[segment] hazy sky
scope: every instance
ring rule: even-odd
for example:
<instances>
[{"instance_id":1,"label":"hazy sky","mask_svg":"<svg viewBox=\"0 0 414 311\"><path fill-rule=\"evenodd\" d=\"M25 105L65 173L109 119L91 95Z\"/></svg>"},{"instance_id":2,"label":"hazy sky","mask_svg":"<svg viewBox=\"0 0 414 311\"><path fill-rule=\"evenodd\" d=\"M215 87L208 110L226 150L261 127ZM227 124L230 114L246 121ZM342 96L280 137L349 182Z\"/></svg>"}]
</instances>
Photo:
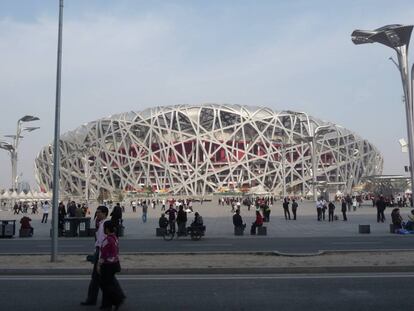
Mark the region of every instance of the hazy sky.
<instances>
[{"instance_id":1,"label":"hazy sky","mask_svg":"<svg viewBox=\"0 0 414 311\"><path fill-rule=\"evenodd\" d=\"M406 124L399 73L388 58L396 54L390 49L377 44L360 46L352 45L350 34L355 29L373 29L389 24L414 24L414 5L412 1L314 1L257 1L212 1L66 0L64 9L61 117L61 134L82 124L112 114L162 105L195 104L210 102L265 106L278 110L288 109L301 111L341 125L355 132L375 145L384 154L384 174L401 174L409 156L401 153L398 139L406 136ZM34 159L41 147L53 141L58 17L58 0L0 0L0 135L15 134L17 120L26 114L37 115L42 120L32 124L41 126L40 130L25 134L19 149L20 155L18 173L23 173L23 179L34 185ZM0 150L0 188L9 188L11 181L10 159L6 151Z\"/></svg>"}]
</instances>

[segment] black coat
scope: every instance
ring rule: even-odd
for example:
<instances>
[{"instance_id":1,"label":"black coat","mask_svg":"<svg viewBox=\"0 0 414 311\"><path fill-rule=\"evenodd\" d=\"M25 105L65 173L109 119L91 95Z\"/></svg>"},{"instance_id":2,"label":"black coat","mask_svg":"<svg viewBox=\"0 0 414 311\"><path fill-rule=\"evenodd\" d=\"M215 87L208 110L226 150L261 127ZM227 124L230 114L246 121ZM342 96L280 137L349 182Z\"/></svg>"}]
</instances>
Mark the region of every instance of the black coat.
<instances>
[{"instance_id":1,"label":"black coat","mask_svg":"<svg viewBox=\"0 0 414 311\"><path fill-rule=\"evenodd\" d=\"M183 210L179 210L177 214L177 222L182 223L188 222L187 221L187 213Z\"/></svg>"},{"instance_id":2,"label":"black coat","mask_svg":"<svg viewBox=\"0 0 414 311\"><path fill-rule=\"evenodd\" d=\"M240 214L234 214L233 219L233 223L235 227L239 227L243 226L242 216L241 218Z\"/></svg>"},{"instance_id":3,"label":"black coat","mask_svg":"<svg viewBox=\"0 0 414 311\"><path fill-rule=\"evenodd\" d=\"M120 206L116 205L113 209L110 215L111 216L111 220L115 220L114 221L122 219L122 210Z\"/></svg>"}]
</instances>

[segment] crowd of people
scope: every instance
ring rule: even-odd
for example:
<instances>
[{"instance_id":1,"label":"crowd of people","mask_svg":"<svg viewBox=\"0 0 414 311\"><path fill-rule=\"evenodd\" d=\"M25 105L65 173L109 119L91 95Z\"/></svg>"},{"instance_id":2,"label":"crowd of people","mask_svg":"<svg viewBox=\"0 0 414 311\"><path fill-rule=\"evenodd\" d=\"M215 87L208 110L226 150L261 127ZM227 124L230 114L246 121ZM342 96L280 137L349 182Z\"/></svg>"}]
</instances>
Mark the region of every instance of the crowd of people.
<instances>
[{"instance_id":1,"label":"crowd of people","mask_svg":"<svg viewBox=\"0 0 414 311\"><path fill-rule=\"evenodd\" d=\"M191 200L169 200L169 208L163 213L159 219L159 227L164 229L168 228L171 233L175 233L177 231L177 235L184 235L191 234L192 231L197 230L205 230L202 216L197 212L194 213L194 219L189 227L187 227L187 213L193 213L192 202ZM165 216L168 215L168 218Z\"/></svg>"},{"instance_id":2,"label":"crowd of people","mask_svg":"<svg viewBox=\"0 0 414 311\"><path fill-rule=\"evenodd\" d=\"M22 213L23 214L28 214L30 209L30 213L33 214L38 214L38 210L39 202L41 206L43 205L43 201L35 201L31 202L25 201L21 201L17 202L17 201L14 203L13 210L14 215Z\"/></svg>"}]
</instances>

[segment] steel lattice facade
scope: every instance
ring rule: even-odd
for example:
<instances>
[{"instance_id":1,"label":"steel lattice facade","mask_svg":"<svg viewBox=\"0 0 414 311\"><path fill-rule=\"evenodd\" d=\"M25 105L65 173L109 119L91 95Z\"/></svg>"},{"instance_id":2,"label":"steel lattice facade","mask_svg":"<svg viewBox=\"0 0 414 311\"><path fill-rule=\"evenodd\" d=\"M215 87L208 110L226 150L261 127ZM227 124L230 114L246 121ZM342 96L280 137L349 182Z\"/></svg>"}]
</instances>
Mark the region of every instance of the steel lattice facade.
<instances>
[{"instance_id":1,"label":"steel lattice facade","mask_svg":"<svg viewBox=\"0 0 414 311\"><path fill-rule=\"evenodd\" d=\"M135 190L143 186L149 186L155 190L168 191L175 194L204 195L217 192L221 188L248 188L258 186L276 194L282 194L283 178L289 194L307 193L312 190L312 147L316 164L316 179L322 186L324 182L338 185L338 190L349 193L354 185L358 184L361 177L381 174L383 161L379 152L373 145L343 127L311 117L304 113L288 111L276 112L267 108L220 104L182 105L151 108L140 112L128 112L91 122L61 136L60 190L66 195L84 196L85 188L89 189L92 199L103 189L110 192ZM52 169L53 149L51 145L42 148L35 161L36 177L41 188L49 191L52 187ZM315 130L321 127L330 129L317 136Z\"/></svg>"}]
</instances>

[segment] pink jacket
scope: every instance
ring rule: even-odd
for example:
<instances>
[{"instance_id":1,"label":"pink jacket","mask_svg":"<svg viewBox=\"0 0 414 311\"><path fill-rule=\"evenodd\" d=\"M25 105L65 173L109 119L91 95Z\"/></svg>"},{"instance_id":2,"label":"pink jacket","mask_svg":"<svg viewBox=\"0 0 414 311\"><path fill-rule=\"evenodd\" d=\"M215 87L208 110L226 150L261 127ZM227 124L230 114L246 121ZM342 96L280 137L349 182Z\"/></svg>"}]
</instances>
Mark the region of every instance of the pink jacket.
<instances>
[{"instance_id":1,"label":"pink jacket","mask_svg":"<svg viewBox=\"0 0 414 311\"><path fill-rule=\"evenodd\" d=\"M106 263L114 263L119 261L119 256L118 258L119 253L118 240L115 234L107 234L102 244L102 246L100 250L100 257L99 261L101 264Z\"/></svg>"}]
</instances>

